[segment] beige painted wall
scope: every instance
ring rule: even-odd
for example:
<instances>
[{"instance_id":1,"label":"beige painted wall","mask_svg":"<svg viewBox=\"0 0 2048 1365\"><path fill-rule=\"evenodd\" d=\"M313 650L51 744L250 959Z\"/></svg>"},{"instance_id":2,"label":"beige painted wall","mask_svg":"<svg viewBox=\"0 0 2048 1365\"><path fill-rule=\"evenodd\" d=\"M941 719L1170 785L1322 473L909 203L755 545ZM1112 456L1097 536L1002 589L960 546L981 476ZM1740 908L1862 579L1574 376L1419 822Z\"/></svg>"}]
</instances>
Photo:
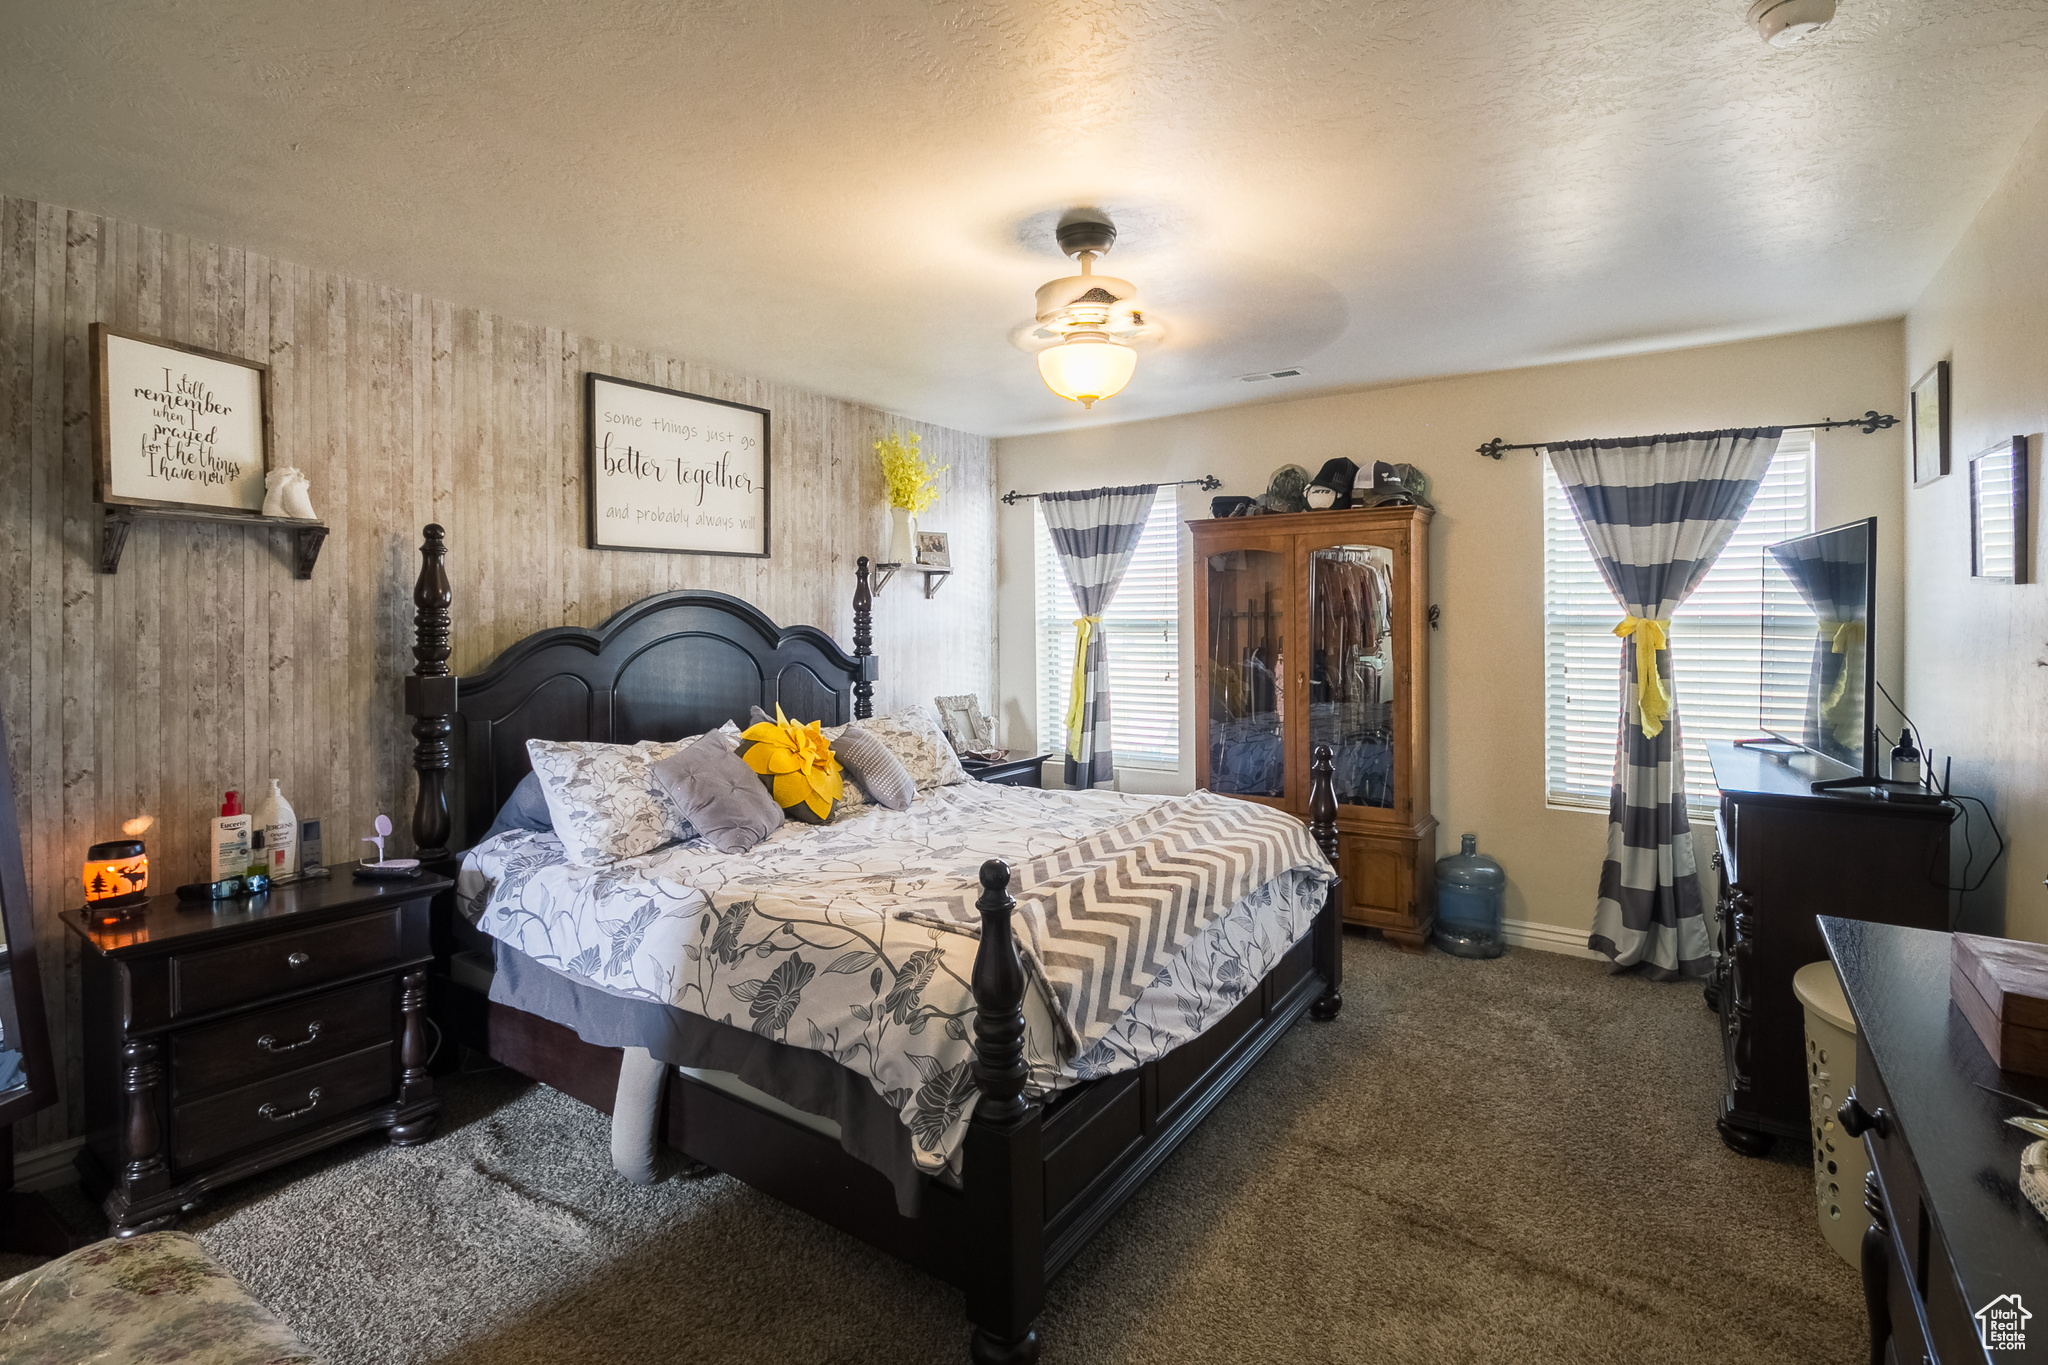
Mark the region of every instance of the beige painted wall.
<instances>
[{"instance_id":1,"label":"beige painted wall","mask_svg":"<svg viewBox=\"0 0 2048 1365\"><path fill-rule=\"evenodd\" d=\"M1907 318L1904 382L1909 383L1940 359L1952 361L1952 474L1907 494L1907 707L1924 725L1935 749L1955 756L1954 788L1989 800L2011 845L2004 863L1965 905L1964 927L2048 943L2048 734L2048 594L2040 556L2048 540L2040 532L2042 446L2048 427L2048 165L2048 119L2043 122ZM1970 579L1968 457L2015 435L2027 435L2034 495L2033 583L2001 584Z\"/></svg>"},{"instance_id":2,"label":"beige painted wall","mask_svg":"<svg viewBox=\"0 0 2048 1365\"><path fill-rule=\"evenodd\" d=\"M456 672L473 673L513 640L548 626L595 623L641 596L682 587L716 588L752 601L781 624L814 623L850 641L854 560L883 546L887 519L873 440L894 426L917 430L947 472L929 527L950 532L955 573L932 601L901 581L876 602L877 705L893 706L950 692L987 692L993 680L994 518L988 441L978 436L902 421L869 407L128 223L22 199L0 199L0 488L0 683L50 1012L70 1102L28 1122L24 1147L77 1130L77 945L55 918L74 898L83 848L138 812L157 818L148 841L158 887L189 881L203 869L204 834L224 787L253 796L275 776L301 816L325 818L329 859L347 859L379 809L409 829L411 737L400 713L421 525L439 520L449 532ZM158 521L136 526L117 576L96 574L87 326L95 320L270 362L274 463L302 467L331 530L311 581L292 580L281 533ZM771 555L764 560L584 549L582 376L587 369L771 409Z\"/></svg>"},{"instance_id":3,"label":"beige painted wall","mask_svg":"<svg viewBox=\"0 0 2048 1365\"><path fill-rule=\"evenodd\" d=\"M1477 457L1473 447L1495 435L1518 441L1690 430L1899 410L1902 328L1895 321L1698 349L1470 376L995 442L997 484L1026 491L1218 475L1227 493L1260 493L1272 468L1289 460L1315 470L1331 456L1415 462L1431 476L1441 513L1432 528L1431 597L1443 607L1442 627L1432 642L1432 781L1444 852L1455 851L1460 832L1473 831L1509 872L1508 917L1577 930L1589 929L1605 833L1604 816L1545 807L1543 768L1541 468L1533 453L1511 453L1498 463ZM1879 670L1889 685L1901 675L1900 527L1904 454L1899 430L1867 435L1852 430L1820 433L1817 484L1819 526L1875 514L1880 519ZM1033 742L1036 667L1031 506L1000 510L999 653L1002 724L1013 748ZM1183 531L1183 735L1179 772L1120 774L1133 788L1183 790L1194 780L1188 551ZM1206 516L1209 493L1180 489L1182 517Z\"/></svg>"}]
</instances>

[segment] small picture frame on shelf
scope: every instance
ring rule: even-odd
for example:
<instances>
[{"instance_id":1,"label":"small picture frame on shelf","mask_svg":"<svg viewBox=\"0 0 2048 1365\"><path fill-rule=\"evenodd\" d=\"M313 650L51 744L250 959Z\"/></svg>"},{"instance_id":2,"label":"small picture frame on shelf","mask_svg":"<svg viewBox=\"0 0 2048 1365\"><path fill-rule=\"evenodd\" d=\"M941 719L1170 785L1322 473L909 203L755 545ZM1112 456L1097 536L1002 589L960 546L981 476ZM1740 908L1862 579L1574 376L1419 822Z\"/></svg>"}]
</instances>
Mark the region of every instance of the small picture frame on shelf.
<instances>
[{"instance_id":1,"label":"small picture frame on shelf","mask_svg":"<svg viewBox=\"0 0 2048 1365\"><path fill-rule=\"evenodd\" d=\"M947 532L919 531L915 535L916 549L916 567L924 569L951 570Z\"/></svg>"},{"instance_id":2,"label":"small picture frame on shelf","mask_svg":"<svg viewBox=\"0 0 2048 1365\"><path fill-rule=\"evenodd\" d=\"M93 323L90 330L93 382L98 501L111 506L155 507L256 516L261 513L269 464L268 365L223 353Z\"/></svg>"},{"instance_id":3,"label":"small picture frame on shelf","mask_svg":"<svg viewBox=\"0 0 2048 1365\"><path fill-rule=\"evenodd\" d=\"M1970 458L1969 467L1972 548L1971 576L1988 580L2021 583L2029 581L2028 455L2027 440L2023 435L2006 439Z\"/></svg>"},{"instance_id":4,"label":"small picture frame on shelf","mask_svg":"<svg viewBox=\"0 0 2048 1365\"><path fill-rule=\"evenodd\" d=\"M1944 360L1934 365L1913 387L1909 395L1909 441L1911 449L1912 481L1915 487L1927 484L1950 473L1949 362Z\"/></svg>"}]
</instances>

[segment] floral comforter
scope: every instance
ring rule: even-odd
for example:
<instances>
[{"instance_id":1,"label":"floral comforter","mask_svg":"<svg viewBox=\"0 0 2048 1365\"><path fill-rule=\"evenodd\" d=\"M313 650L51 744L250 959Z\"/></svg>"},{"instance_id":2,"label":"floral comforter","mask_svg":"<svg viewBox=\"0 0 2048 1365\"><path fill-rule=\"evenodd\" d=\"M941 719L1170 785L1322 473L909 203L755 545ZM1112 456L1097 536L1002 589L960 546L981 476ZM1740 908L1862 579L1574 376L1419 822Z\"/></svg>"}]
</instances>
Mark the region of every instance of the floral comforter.
<instances>
[{"instance_id":1,"label":"floral comforter","mask_svg":"<svg viewBox=\"0 0 2048 1365\"><path fill-rule=\"evenodd\" d=\"M1171 800L1106 792L1045 791L968 782L927 791L905 812L862 806L824 827L789 824L745 854L724 856L700 839L601 868L570 864L553 834L512 831L481 844L465 858L458 893L464 912L485 932L564 975L742 1027L775 1041L825 1052L872 1083L910 1128L917 1165L929 1173L955 1167L977 1092L971 1074L973 937L896 913L907 904L959 896L975 886L981 861L998 856L1017 866L1051 855ZM1131 1069L1190 1039L1228 1012L1310 926L1331 876L1326 864L1311 855L1230 906L1169 962L1126 1011L1075 1055L1044 991L1028 991L1024 1002L1030 1089L1041 1096L1083 1080Z\"/></svg>"}]
</instances>

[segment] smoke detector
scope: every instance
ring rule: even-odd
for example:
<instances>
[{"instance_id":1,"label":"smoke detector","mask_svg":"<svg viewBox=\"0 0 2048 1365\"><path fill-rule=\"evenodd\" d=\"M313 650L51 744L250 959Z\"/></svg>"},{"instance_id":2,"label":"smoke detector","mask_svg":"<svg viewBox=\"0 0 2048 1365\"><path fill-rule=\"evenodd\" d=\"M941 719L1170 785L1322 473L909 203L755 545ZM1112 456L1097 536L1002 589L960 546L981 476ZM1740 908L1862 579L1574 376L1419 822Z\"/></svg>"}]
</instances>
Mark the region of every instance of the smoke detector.
<instances>
[{"instance_id":1,"label":"smoke detector","mask_svg":"<svg viewBox=\"0 0 2048 1365\"><path fill-rule=\"evenodd\" d=\"M1766 43L1776 48L1790 47L1811 37L1834 18L1837 0L1755 0L1748 12L1747 19Z\"/></svg>"}]
</instances>

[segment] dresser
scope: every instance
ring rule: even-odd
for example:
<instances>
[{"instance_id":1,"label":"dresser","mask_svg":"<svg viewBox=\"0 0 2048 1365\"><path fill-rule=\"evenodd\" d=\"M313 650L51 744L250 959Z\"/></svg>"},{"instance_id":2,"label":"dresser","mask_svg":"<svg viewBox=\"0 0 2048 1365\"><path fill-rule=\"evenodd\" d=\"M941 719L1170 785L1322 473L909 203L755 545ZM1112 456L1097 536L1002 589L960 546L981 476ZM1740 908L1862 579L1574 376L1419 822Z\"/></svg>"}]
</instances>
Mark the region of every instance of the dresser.
<instances>
[{"instance_id":1,"label":"dresser","mask_svg":"<svg viewBox=\"0 0 2048 1365\"><path fill-rule=\"evenodd\" d=\"M1715 740L1707 745L1720 798L1716 814L1719 940L1708 995L1721 1017L1726 1083L1717 1126L1726 1145L1751 1156L1764 1154L1778 1137L1808 1140L1810 1125L1803 1014L1791 984L1798 969L1827 956L1817 917L1829 915L1943 931L1949 927L1950 808L1944 805L1894 803L1810 790L1813 779L1843 775L1847 770L1822 758L1802 757L1782 763L1757 750Z\"/></svg>"},{"instance_id":2,"label":"dresser","mask_svg":"<svg viewBox=\"0 0 2048 1365\"><path fill-rule=\"evenodd\" d=\"M64 911L63 922L83 941L81 995L88 1139L79 1166L119 1237L166 1227L217 1188L368 1130L384 1128L397 1146L423 1142L433 1134L441 1106L428 1073L426 997L430 901L453 884L435 875L408 881L355 882L352 864L335 867L331 878L274 889L268 895L207 905L155 897L140 918L113 928L91 927L78 911Z\"/></svg>"},{"instance_id":3,"label":"dresser","mask_svg":"<svg viewBox=\"0 0 2048 1365\"><path fill-rule=\"evenodd\" d=\"M2037 1352L2048 1343L2048 1225L2017 1189L2020 1155L2033 1138L2003 1121L2010 1116L2048 1115L2048 1080L1999 1071L1950 996L1950 934L1826 917L1820 927L1859 1030L1856 1084L1838 1117L1843 1129L1866 1144L1871 1166L1863 1194L1873 1222L1863 1239L1862 1266L1873 1365L1939 1365L2027 1358L2015 1349L1986 1349L1983 1331L2017 1330Z\"/></svg>"},{"instance_id":4,"label":"dresser","mask_svg":"<svg viewBox=\"0 0 2048 1365\"><path fill-rule=\"evenodd\" d=\"M1197 785L1308 818L1311 751L1326 744L1333 751L1342 911L1347 923L1380 931L1396 945L1418 952L1426 945L1435 917L1436 826L1429 795L1427 535L1432 513L1425 507L1393 506L1193 521Z\"/></svg>"}]
</instances>

